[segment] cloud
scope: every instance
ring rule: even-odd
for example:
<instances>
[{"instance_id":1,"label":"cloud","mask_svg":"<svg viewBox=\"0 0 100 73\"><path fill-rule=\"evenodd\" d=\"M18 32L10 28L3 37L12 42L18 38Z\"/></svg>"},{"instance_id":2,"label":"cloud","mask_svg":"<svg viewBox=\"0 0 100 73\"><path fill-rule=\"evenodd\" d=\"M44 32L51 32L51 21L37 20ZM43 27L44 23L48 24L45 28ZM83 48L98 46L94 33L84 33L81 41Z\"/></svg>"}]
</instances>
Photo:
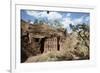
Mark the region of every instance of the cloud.
<instances>
[{"instance_id":1,"label":"cloud","mask_svg":"<svg viewBox=\"0 0 100 73\"><path fill-rule=\"evenodd\" d=\"M68 28L69 26L69 24L73 24L73 22L71 18L71 13L67 13L63 19L62 17L62 23L64 28Z\"/></svg>"},{"instance_id":2,"label":"cloud","mask_svg":"<svg viewBox=\"0 0 100 73\"><path fill-rule=\"evenodd\" d=\"M69 25L72 24L73 25L82 24L84 22L84 18L86 17L82 16L81 17L72 19L71 16L71 14L68 14L68 16L67 14L65 18L63 18L62 23L64 26L62 27L67 28L68 33L69 32L73 31L71 30ZM85 19L88 20L88 19L89 18Z\"/></svg>"},{"instance_id":3,"label":"cloud","mask_svg":"<svg viewBox=\"0 0 100 73\"><path fill-rule=\"evenodd\" d=\"M73 23L71 19L66 17L67 18L63 18L62 23L64 26L64 28L68 27L70 23L71 25Z\"/></svg>"},{"instance_id":4,"label":"cloud","mask_svg":"<svg viewBox=\"0 0 100 73\"><path fill-rule=\"evenodd\" d=\"M71 15L71 13L67 13L67 15L65 16L70 17Z\"/></svg>"},{"instance_id":5,"label":"cloud","mask_svg":"<svg viewBox=\"0 0 100 73\"><path fill-rule=\"evenodd\" d=\"M50 23L51 21L52 23L56 20L60 21L63 25L64 23L64 27L66 27L70 24L74 25L81 24L84 22L89 22L89 16L85 17L87 16L80 16L82 17L72 19L71 15L72 17L72 14L70 13L66 13L64 17L63 18L63 14L62 16L59 12L49 12L49 13L48 15L46 11L33 11L29 10L31 11L26 11L27 14L34 17L34 18L40 20L38 19L45 20Z\"/></svg>"},{"instance_id":6,"label":"cloud","mask_svg":"<svg viewBox=\"0 0 100 73\"><path fill-rule=\"evenodd\" d=\"M53 24L55 20L60 21L62 19L62 15L60 13L56 12L50 12L48 15L46 11L41 11L43 12L37 11L26 11L27 15L33 16L35 19L42 20L44 21L45 19L45 22L48 22Z\"/></svg>"},{"instance_id":7,"label":"cloud","mask_svg":"<svg viewBox=\"0 0 100 73\"><path fill-rule=\"evenodd\" d=\"M27 15L37 17L38 16L38 12L37 14L38 11L26 11Z\"/></svg>"},{"instance_id":8,"label":"cloud","mask_svg":"<svg viewBox=\"0 0 100 73\"><path fill-rule=\"evenodd\" d=\"M47 13L46 12L34 11L26 11L27 14L36 18L42 18L47 17Z\"/></svg>"},{"instance_id":9,"label":"cloud","mask_svg":"<svg viewBox=\"0 0 100 73\"><path fill-rule=\"evenodd\" d=\"M84 16L80 16L82 17L74 19L73 20L74 25L81 24L82 24L84 20Z\"/></svg>"},{"instance_id":10,"label":"cloud","mask_svg":"<svg viewBox=\"0 0 100 73\"><path fill-rule=\"evenodd\" d=\"M71 17L65 17L67 18L63 18L62 23L64 28L67 28L68 33L72 32L72 30L71 30L69 25L71 24L74 25L73 21L72 21Z\"/></svg>"},{"instance_id":11,"label":"cloud","mask_svg":"<svg viewBox=\"0 0 100 73\"><path fill-rule=\"evenodd\" d=\"M85 21L87 21L87 23L90 19L90 17L88 15L86 18L85 16Z\"/></svg>"},{"instance_id":12,"label":"cloud","mask_svg":"<svg viewBox=\"0 0 100 73\"><path fill-rule=\"evenodd\" d=\"M49 19L47 20L55 20L63 18L62 17L62 15L60 13L56 12L50 12L48 15L46 11L42 12L38 11L26 11L27 14L31 16L34 16L36 18L41 18L39 17L44 18L45 17Z\"/></svg>"},{"instance_id":13,"label":"cloud","mask_svg":"<svg viewBox=\"0 0 100 73\"><path fill-rule=\"evenodd\" d=\"M69 26L69 24L75 25L80 24L82 24L84 22L89 22L89 16L83 16L83 15L79 17L74 17L73 18L72 13L68 13L64 14L64 17L61 13L57 12L49 12L49 14L47 14L47 11L26 11L27 15L33 16L34 18L44 22L45 23L51 24L55 24L55 21L59 21L63 26L63 27L68 29L68 32L72 31L71 30ZM34 21L34 20L33 19L33 21Z\"/></svg>"},{"instance_id":14,"label":"cloud","mask_svg":"<svg viewBox=\"0 0 100 73\"><path fill-rule=\"evenodd\" d=\"M64 26L64 28L69 28L70 23L71 24L74 25L74 23L71 16L73 15L71 13L67 13L63 19L62 18L62 23Z\"/></svg>"},{"instance_id":15,"label":"cloud","mask_svg":"<svg viewBox=\"0 0 100 73\"><path fill-rule=\"evenodd\" d=\"M48 20L58 20L62 19L62 15L60 13L56 12L50 12L48 15Z\"/></svg>"}]
</instances>

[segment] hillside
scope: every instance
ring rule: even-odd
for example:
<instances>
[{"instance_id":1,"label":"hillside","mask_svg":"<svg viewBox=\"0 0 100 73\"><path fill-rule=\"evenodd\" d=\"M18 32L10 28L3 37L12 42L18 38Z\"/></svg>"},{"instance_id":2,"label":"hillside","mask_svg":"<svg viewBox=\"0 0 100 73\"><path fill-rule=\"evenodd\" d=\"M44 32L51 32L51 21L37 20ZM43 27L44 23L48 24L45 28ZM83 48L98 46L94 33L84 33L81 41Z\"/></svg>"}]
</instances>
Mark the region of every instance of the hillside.
<instances>
[{"instance_id":1,"label":"hillside","mask_svg":"<svg viewBox=\"0 0 100 73\"><path fill-rule=\"evenodd\" d=\"M85 30L87 31L81 30L83 31L74 31L71 33L67 33L67 31L63 28L55 28L49 25L45 24L30 24L22 20L21 21L21 62L37 62L54 61L60 61L77 60L85 60L89 59L89 31ZM54 43L52 39L56 37L57 38L57 42L58 46L57 51L52 51L46 50L49 52L44 52L45 49L48 49L43 47L45 46L42 46L46 43L46 39L47 39L52 42L51 43L51 44ZM61 45L63 45L62 48L61 47L60 49ZM53 45L49 47L51 48Z\"/></svg>"}]
</instances>

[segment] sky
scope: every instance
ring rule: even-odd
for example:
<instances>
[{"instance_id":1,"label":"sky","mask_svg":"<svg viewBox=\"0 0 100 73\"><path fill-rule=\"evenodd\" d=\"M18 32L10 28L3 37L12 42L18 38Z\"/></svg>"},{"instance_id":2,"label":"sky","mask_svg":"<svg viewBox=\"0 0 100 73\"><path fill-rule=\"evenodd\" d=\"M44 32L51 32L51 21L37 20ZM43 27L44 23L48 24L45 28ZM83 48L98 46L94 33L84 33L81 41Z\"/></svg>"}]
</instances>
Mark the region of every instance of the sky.
<instances>
[{"instance_id":1,"label":"sky","mask_svg":"<svg viewBox=\"0 0 100 73\"><path fill-rule=\"evenodd\" d=\"M62 25L65 29L66 27L69 32L71 31L69 27L69 24L75 25L85 23L89 25L90 23L90 14L89 13L77 12L64 12L58 11L60 12L56 11L48 11L50 12L45 11L41 10L43 11L36 10L38 11L30 10L21 10L21 19L22 19L27 22L30 21L30 23L34 24L36 20L40 21L44 21L43 22L50 25L51 24L53 24L57 21L62 24Z\"/></svg>"}]
</instances>

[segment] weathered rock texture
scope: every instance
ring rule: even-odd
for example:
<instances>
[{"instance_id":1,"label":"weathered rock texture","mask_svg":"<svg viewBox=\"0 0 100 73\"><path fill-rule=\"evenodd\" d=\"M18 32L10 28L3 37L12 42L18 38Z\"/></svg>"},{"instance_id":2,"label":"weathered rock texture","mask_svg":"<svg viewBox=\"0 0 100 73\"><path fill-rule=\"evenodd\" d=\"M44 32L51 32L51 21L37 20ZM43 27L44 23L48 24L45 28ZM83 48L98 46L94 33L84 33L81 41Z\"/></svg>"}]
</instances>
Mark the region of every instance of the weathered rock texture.
<instances>
[{"instance_id":1,"label":"weathered rock texture","mask_svg":"<svg viewBox=\"0 0 100 73\"><path fill-rule=\"evenodd\" d=\"M67 36L66 30L65 30L62 28L58 28L56 29L46 24L40 25L42 24L37 24L33 25L26 23L23 21L21 21L21 49L23 49L21 50L25 52L26 56L25 58L32 56L35 56L39 54L46 53L52 51L59 51L63 49L64 49L64 39L66 39L66 34ZM23 53L22 51L22 58L24 57Z\"/></svg>"},{"instance_id":2,"label":"weathered rock texture","mask_svg":"<svg viewBox=\"0 0 100 73\"><path fill-rule=\"evenodd\" d=\"M50 61L55 61L70 60L74 60L89 59L89 31L82 31L84 30L77 32L78 31L73 31L71 34L67 33L67 31L63 28L57 28L50 26L46 24L30 24L22 20L21 21L21 62L33 62Z\"/></svg>"}]
</instances>

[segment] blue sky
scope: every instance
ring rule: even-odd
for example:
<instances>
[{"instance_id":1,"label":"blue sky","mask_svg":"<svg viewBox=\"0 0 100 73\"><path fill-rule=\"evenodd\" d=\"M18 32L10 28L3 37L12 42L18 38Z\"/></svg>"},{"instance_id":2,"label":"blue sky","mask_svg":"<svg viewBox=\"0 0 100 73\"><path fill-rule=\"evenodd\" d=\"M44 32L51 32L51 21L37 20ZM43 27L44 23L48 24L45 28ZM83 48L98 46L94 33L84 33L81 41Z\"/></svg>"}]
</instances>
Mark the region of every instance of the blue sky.
<instances>
[{"instance_id":1,"label":"blue sky","mask_svg":"<svg viewBox=\"0 0 100 73\"><path fill-rule=\"evenodd\" d=\"M29 21L30 20L33 25L36 19L40 20L38 21L43 21L43 22L48 24L52 24L56 21L60 21L58 22L60 23L64 26L62 27L69 29L67 30L71 30L69 28L69 24L75 25L84 23L89 24L90 24L90 14L89 13L77 12L64 12L58 11L60 12L53 11L49 11L49 13L46 12L48 11L41 11L27 10L21 10L21 19L26 20L24 21Z\"/></svg>"}]
</instances>

